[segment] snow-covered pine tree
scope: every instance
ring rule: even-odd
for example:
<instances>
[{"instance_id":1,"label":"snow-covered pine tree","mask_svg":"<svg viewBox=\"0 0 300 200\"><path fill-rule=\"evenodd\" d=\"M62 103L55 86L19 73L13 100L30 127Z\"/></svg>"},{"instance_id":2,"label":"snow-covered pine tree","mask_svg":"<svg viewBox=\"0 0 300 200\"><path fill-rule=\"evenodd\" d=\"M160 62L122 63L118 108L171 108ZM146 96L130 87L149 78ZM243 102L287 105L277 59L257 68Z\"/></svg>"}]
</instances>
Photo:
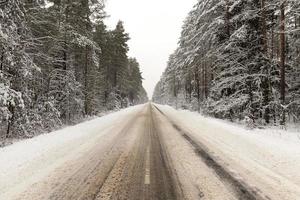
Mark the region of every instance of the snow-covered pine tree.
<instances>
[{"instance_id":1,"label":"snow-covered pine tree","mask_svg":"<svg viewBox=\"0 0 300 200\"><path fill-rule=\"evenodd\" d=\"M105 16L103 0L47 0L13 0L0 2L0 131L1 137L28 137L58 128L63 124L77 122L87 115L95 115L104 110L119 108L147 100L145 91L142 85L142 78L137 66L130 69L127 55L128 49L127 42L129 38L121 22L117 25L116 30L108 31L103 21Z\"/></svg>"},{"instance_id":2,"label":"snow-covered pine tree","mask_svg":"<svg viewBox=\"0 0 300 200\"><path fill-rule=\"evenodd\" d=\"M288 88L287 93L288 111L290 117L289 121L298 122L300 121L300 64L300 1L295 0L288 1L287 24L288 43L287 48L287 60L288 66L290 66L287 70L287 78Z\"/></svg>"},{"instance_id":3,"label":"snow-covered pine tree","mask_svg":"<svg viewBox=\"0 0 300 200\"><path fill-rule=\"evenodd\" d=\"M215 64L215 69L218 73L213 81L212 92L209 111L219 117L224 117L232 119L242 119L247 116L254 120L263 118L266 123L270 123L270 111L271 91L269 78L274 66L272 66L267 54L266 43L264 36L263 15L261 11L265 9L261 7L262 5L260 1L236 1L230 3L229 12L229 24L224 23L224 27L229 25L229 36L221 46L216 54L218 58Z\"/></svg>"},{"instance_id":4,"label":"snow-covered pine tree","mask_svg":"<svg viewBox=\"0 0 300 200\"><path fill-rule=\"evenodd\" d=\"M0 76L1 81L0 86L1 90L0 98L1 116L1 124L6 123L6 137L12 137L27 135L31 134L30 129L32 129L28 123L28 113L32 99L30 86L30 82L34 71L38 70L31 57L26 51L31 44L30 41L31 36L27 26L26 27L25 12L23 1L16 0L7 1L1 2L0 23L0 41L1 39L0 47L1 51Z\"/></svg>"},{"instance_id":5,"label":"snow-covered pine tree","mask_svg":"<svg viewBox=\"0 0 300 200\"><path fill-rule=\"evenodd\" d=\"M184 24L178 47L169 60L167 67L155 89L153 98L156 102L165 103L175 106L180 106L204 112L220 118L227 118L233 120L241 120L246 117L260 124L266 124L271 123L278 124L281 115L282 120L285 112L296 121L299 111L299 67L299 50L298 46L299 38L299 2L294 0L283 1L279 0L225 0L219 1L199 1L189 14ZM286 69L286 76L280 71L280 67ZM283 93L286 97L285 101L279 100ZM285 11L282 12L282 2L285 2ZM281 77L287 79L280 82ZM280 21L282 14L286 15ZM181 100L184 94L185 100ZM282 30L283 21L285 25Z\"/></svg>"},{"instance_id":6,"label":"snow-covered pine tree","mask_svg":"<svg viewBox=\"0 0 300 200\"><path fill-rule=\"evenodd\" d=\"M128 81L128 59L127 55L129 48L127 43L129 39L129 35L125 32L124 26L122 21L119 21L115 28L112 32L113 44L112 49L113 47L113 52L111 67L109 71L111 75L110 79L112 83L112 88L113 86L111 93L112 96L117 96L119 99L121 107L127 107L128 105L128 95L126 92L128 89L129 82Z\"/></svg>"}]
</instances>

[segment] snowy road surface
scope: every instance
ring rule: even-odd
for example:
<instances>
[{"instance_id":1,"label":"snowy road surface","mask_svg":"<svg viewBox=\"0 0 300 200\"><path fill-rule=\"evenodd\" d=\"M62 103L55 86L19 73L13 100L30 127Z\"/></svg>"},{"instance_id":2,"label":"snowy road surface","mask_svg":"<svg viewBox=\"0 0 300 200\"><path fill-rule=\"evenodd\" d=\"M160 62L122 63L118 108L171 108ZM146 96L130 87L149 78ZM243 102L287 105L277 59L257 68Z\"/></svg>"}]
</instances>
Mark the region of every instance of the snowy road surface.
<instances>
[{"instance_id":1,"label":"snowy road surface","mask_svg":"<svg viewBox=\"0 0 300 200\"><path fill-rule=\"evenodd\" d=\"M287 137L268 131L250 131L213 119L205 118L193 113L185 111L177 111L167 106L148 104L129 108L113 114L45 135L19 142L13 145L0 149L0 200L61 200L65 199L69 200L78 199L82 200L155 199L167 200L186 199L228 200L235 199L266 199L295 200L300 199L300 143L296 134L286 132Z\"/></svg>"}]
</instances>

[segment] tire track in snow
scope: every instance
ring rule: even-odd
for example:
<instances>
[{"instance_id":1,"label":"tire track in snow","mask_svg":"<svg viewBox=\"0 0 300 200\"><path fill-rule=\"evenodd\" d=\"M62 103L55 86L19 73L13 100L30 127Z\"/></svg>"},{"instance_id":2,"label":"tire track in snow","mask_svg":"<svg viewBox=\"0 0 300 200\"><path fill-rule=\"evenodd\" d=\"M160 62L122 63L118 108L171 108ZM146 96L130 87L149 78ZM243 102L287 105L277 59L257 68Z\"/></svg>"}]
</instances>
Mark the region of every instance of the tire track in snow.
<instances>
[{"instance_id":1,"label":"tire track in snow","mask_svg":"<svg viewBox=\"0 0 300 200\"><path fill-rule=\"evenodd\" d=\"M134 143L121 157L109 174L95 200L115 200L120 199L143 200L157 199L158 200L182 200L179 193L180 193L175 186L177 183L173 176L167 159L165 153L165 149L163 145L153 119L151 106L148 106L144 116L140 119L140 123L135 130L132 130L137 136Z\"/></svg>"},{"instance_id":2,"label":"tire track in snow","mask_svg":"<svg viewBox=\"0 0 300 200\"><path fill-rule=\"evenodd\" d=\"M238 199L245 200L270 200L270 198L262 194L262 193L259 189L251 187L245 182L239 178L232 172L220 163L216 157L212 155L212 154L205 145L198 141L193 138L190 133L186 132L171 120L164 112L160 110L157 106L153 105L155 109L167 119L170 123L184 138L186 140L191 144L195 151L201 158L205 163L206 165L214 170L216 174L229 189L236 195Z\"/></svg>"}]
</instances>

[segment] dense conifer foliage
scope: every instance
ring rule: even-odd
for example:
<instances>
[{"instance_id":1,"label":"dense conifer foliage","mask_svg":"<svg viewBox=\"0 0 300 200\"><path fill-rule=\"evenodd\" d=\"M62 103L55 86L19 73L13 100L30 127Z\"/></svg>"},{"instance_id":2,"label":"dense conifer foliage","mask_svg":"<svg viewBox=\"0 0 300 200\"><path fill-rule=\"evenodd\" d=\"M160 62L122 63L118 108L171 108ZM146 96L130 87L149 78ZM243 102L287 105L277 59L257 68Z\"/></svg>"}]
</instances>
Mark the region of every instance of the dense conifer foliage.
<instances>
[{"instance_id":1,"label":"dense conifer foliage","mask_svg":"<svg viewBox=\"0 0 300 200\"><path fill-rule=\"evenodd\" d=\"M132 58L128 58L127 53L129 49L127 44L129 37L122 22L119 22L114 30L108 30L103 21L105 17L103 0L5 0L0 2L0 138L30 137L43 132L53 130L65 124L75 123L88 116L96 115L104 111L122 108L147 101L147 96L142 84L142 77L138 62Z\"/></svg>"},{"instance_id":2,"label":"dense conifer foliage","mask_svg":"<svg viewBox=\"0 0 300 200\"><path fill-rule=\"evenodd\" d=\"M189 14L184 24L178 48L171 56L167 67L155 89L153 100L157 102L199 111L220 118L226 118L232 120L246 120L258 124L284 124L288 121L300 122L300 116L300 59L300 42L300 1L295 0L202 0L197 3Z\"/></svg>"}]
</instances>

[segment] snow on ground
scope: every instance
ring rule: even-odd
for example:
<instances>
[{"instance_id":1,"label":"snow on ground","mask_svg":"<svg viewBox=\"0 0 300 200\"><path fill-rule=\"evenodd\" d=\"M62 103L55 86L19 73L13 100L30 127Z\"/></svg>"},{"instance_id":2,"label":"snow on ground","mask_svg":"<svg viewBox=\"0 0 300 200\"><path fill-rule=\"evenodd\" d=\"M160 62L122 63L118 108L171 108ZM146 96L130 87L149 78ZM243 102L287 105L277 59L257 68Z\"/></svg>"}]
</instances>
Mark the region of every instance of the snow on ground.
<instances>
[{"instance_id":1,"label":"snow on ground","mask_svg":"<svg viewBox=\"0 0 300 200\"><path fill-rule=\"evenodd\" d=\"M184 196L186 200L190 200L199 199L199 197L204 200L231 200L236 199L235 196L227 191L227 188L222 182L215 174L214 170L208 167L198 155L196 154L195 149L191 148L190 143L183 139L176 129L167 121L169 120L157 112L156 119L155 119L163 138L163 140L175 171L177 177L179 178Z\"/></svg>"},{"instance_id":2,"label":"snow on ground","mask_svg":"<svg viewBox=\"0 0 300 200\"><path fill-rule=\"evenodd\" d=\"M80 124L47 134L41 135L31 139L21 141L9 146L0 149L0 199L7 200L9 196L21 191L27 186L40 180L57 167L69 159L73 159L87 151L91 148L97 139L104 137L106 138L108 133L115 127L121 126L129 120L128 116L136 113L141 110L142 105L133 107L89 121Z\"/></svg>"},{"instance_id":3,"label":"snow on ground","mask_svg":"<svg viewBox=\"0 0 300 200\"><path fill-rule=\"evenodd\" d=\"M192 135L198 141L206 145L213 155L219 158L221 162L229 168L240 178L262 190L274 199L300 199L300 145L299 132L292 132L281 130L270 129L258 130L248 130L239 125L212 118L202 116L199 114L184 110L178 111L168 106L165 106L157 105L170 119Z\"/></svg>"}]
</instances>

